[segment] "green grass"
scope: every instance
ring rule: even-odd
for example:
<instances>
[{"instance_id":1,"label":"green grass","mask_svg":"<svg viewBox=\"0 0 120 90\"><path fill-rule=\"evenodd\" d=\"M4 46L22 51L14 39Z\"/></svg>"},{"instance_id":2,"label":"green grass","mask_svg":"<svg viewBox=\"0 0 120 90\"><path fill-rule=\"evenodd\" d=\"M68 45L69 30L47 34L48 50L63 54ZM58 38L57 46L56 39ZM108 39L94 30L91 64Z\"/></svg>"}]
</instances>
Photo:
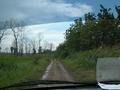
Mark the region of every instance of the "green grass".
<instances>
[{"instance_id":1,"label":"green grass","mask_svg":"<svg viewBox=\"0 0 120 90\"><path fill-rule=\"evenodd\" d=\"M96 82L96 62L97 58L108 57L119 57L120 55L120 48L116 46L115 46L111 48L110 47L104 48L95 49L87 51L82 51L78 53L73 53L75 54L70 55L66 58L63 60L62 60L66 67L71 73L75 79L76 81L83 82Z\"/></svg>"},{"instance_id":2,"label":"green grass","mask_svg":"<svg viewBox=\"0 0 120 90\"><path fill-rule=\"evenodd\" d=\"M1 87L12 84L13 83L14 83L26 80L34 80L41 79L41 77L43 74L46 68L50 61L47 56L42 56L44 55L38 56L40 55L35 55L33 56L0 56L0 87Z\"/></svg>"}]
</instances>

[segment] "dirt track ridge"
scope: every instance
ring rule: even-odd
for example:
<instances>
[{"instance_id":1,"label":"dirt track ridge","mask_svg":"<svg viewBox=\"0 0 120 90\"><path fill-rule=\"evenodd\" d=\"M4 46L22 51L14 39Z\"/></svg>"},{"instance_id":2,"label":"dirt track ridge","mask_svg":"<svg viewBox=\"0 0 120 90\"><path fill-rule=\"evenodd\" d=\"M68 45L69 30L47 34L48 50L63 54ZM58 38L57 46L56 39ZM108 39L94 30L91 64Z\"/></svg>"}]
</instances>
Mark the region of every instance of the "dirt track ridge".
<instances>
[{"instance_id":1,"label":"dirt track ridge","mask_svg":"<svg viewBox=\"0 0 120 90\"><path fill-rule=\"evenodd\" d=\"M66 81L74 81L73 77L70 75L61 62L56 60L55 60L51 61L51 62L48 66L46 70L44 76L43 74L42 80L53 80Z\"/></svg>"}]
</instances>

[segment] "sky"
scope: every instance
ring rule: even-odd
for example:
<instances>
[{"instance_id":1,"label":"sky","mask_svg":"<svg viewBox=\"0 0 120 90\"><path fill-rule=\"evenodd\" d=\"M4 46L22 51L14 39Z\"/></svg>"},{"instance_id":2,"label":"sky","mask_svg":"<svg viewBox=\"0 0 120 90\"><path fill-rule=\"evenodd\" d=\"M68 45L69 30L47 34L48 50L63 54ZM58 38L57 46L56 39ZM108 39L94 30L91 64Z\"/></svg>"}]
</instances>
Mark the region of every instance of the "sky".
<instances>
[{"instance_id":1,"label":"sky","mask_svg":"<svg viewBox=\"0 0 120 90\"><path fill-rule=\"evenodd\" d=\"M54 46L55 49L60 43L64 42L65 30L67 30L70 26L70 24L74 23L72 22L60 22L56 23L52 23L46 24L35 25L31 25L26 27L26 34L28 38L35 39L36 38L37 40L40 32L40 34L42 46L44 46L44 44L45 42L52 43Z\"/></svg>"},{"instance_id":2,"label":"sky","mask_svg":"<svg viewBox=\"0 0 120 90\"><path fill-rule=\"evenodd\" d=\"M38 33L41 32L43 36L43 41L46 41L44 40L51 42L55 44L55 46L56 48L59 44L60 43L64 41L64 34L66 29L68 29L75 19L79 17L83 17L85 13L91 12L98 13L100 4L104 5L103 6L112 8L112 11L115 12L115 8L114 10L115 5L120 5L120 0L0 0L0 21L3 21L8 20L12 18L14 18L18 20L20 20L26 23L26 35L29 37L36 38L35 35L36 37ZM7 44L9 44L8 42Z\"/></svg>"},{"instance_id":3,"label":"sky","mask_svg":"<svg viewBox=\"0 0 120 90\"><path fill-rule=\"evenodd\" d=\"M57 22L68 21L72 21L76 18L79 17L83 17L84 14L88 12L98 12L100 4L102 4L106 7L109 7L114 8L115 5L120 5L120 1L118 0L0 0L0 20L5 20L11 18L16 18L22 20L28 24L33 24L50 23Z\"/></svg>"}]
</instances>

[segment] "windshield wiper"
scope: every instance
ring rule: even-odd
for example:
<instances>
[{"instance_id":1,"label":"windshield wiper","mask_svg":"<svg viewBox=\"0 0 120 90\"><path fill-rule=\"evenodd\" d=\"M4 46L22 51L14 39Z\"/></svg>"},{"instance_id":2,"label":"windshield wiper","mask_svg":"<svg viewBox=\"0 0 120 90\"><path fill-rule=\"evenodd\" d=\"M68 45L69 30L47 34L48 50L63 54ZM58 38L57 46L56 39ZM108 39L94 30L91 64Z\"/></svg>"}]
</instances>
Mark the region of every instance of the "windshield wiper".
<instances>
[{"instance_id":1,"label":"windshield wiper","mask_svg":"<svg viewBox=\"0 0 120 90\"><path fill-rule=\"evenodd\" d=\"M70 87L68 88L82 87L91 87L95 86L93 87L97 86L97 87L99 86L95 83L85 83L75 82L65 81L51 80L37 80L31 81L32 80L28 81L17 83L4 87L0 88L0 90L3 89L1 90L12 88L17 88L21 89L21 87L28 87L30 89L29 87L31 87L31 89L35 88L35 89L39 88L37 89L46 89L44 88L48 89L61 88L66 88Z\"/></svg>"},{"instance_id":2,"label":"windshield wiper","mask_svg":"<svg viewBox=\"0 0 120 90\"><path fill-rule=\"evenodd\" d=\"M102 81L99 83L110 84L120 84L120 80L114 80L116 81L110 80L106 80L108 81Z\"/></svg>"}]
</instances>

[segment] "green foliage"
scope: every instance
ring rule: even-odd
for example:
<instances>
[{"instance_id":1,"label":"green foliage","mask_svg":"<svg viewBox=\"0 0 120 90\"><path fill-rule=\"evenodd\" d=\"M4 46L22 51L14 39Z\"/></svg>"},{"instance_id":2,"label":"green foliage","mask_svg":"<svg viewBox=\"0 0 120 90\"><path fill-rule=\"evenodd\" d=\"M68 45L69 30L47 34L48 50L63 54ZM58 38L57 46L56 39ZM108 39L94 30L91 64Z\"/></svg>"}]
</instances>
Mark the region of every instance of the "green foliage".
<instances>
[{"instance_id":1,"label":"green foliage","mask_svg":"<svg viewBox=\"0 0 120 90\"><path fill-rule=\"evenodd\" d=\"M57 58L63 58L67 57L69 53L67 52L65 44L60 44L57 49L57 51L55 55Z\"/></svg>"},{"instance_id":2,"label":"green foliage","mask_svg":"<svg viewBox=\"0 0 120 90\"><path fill-rule=\"evenodd\" d=\"M115 8L117 13L118 14L117 19L120 20L120 6L116 6Z\"/></svg>"},{"instance_id":3,"label":"green foliage","mask_svg":"<svg viewBox=\"0 0 120 90\"><path fill-rule=\"evenodd\" d=\"M111 12L111 8L106 8L102 5L100 5L100 10L96 17L96 15L93 13L91 13L85 14L85 23L83 23L82 18L79 18L75 20L74 25L73 23L67 31L66 29L65 38L66 39L65 42L61 45L59 46L56 52L63 57L66 57L72 53L82 51L89 50L102 47L102 48L108 46L108 47L112 47L112 46L120 43L120 28L118 27L120 24L120 18L119 20L120 10L120 6L116 6L115 8L118 15L118 17L116 18L115 18L113 13Z\"/></svg>"},{"instance_id":4,"label":"green foliage","mask_svg":"<svg viewBox=\"0 0 120 90\"><path fill-rule=\"evenodd\" d=\"M67 69L71 72L75 79L75 80L80 82L83 83L88 82L86 83L96 82L96 62L97 58L108 57L120 57L120 50L119 46L113 46L112 48L108 48L110 47L95 49L86 51L82 51L69 55L68 57L61 61L65 64L65 65Z\"/></svg>"},{"instance_id":5,"label":"green foliage","mask_svg":"<svg viewBox=\"0 0 120 90\"><path fill-rule=\"evenodd\" d=\"M58 56L65 59L62 59L63 62L68 70L72 73L76 80L77 81L84 83L85 82L89 83L90 82L96 82L96 62L97 58L108 57L119 57L120 55L120 47L119 49L120 41L120 6L116 6L115 8L117 13L117 17L114 17L114 15L111 11L111 8L106 8L102 5L100 5L100 10L98 14L96 15L93 13L91 13L85 14L85 22L83 22L81 18L76 19L74 23L74 25L73 23L67 31L66 29L65 38L66 39L64 43L60 45L59 46L56 51L57 55Z\"/></svg>"}]
</instances>

